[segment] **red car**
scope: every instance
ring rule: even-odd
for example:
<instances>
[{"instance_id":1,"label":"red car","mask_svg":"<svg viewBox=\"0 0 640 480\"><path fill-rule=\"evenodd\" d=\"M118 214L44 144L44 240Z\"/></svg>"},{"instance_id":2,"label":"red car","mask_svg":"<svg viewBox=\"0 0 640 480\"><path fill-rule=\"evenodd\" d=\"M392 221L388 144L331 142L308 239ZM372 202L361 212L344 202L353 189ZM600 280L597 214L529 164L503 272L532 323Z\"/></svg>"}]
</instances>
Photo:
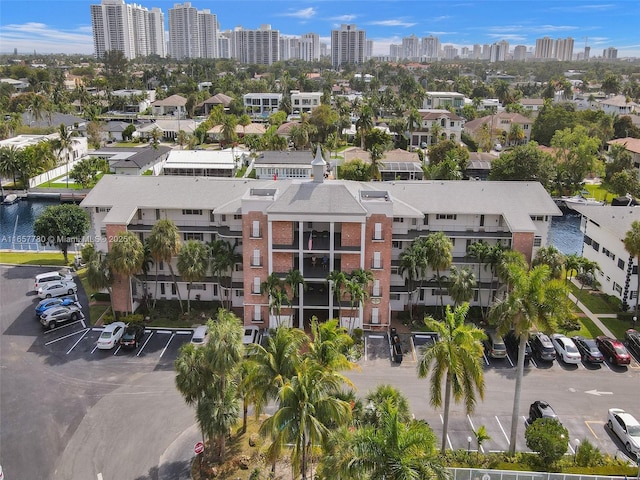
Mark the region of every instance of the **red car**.
<instances>
[{"instance_id":1,"label":"red car","mask_svg":"<svg viewBox=\"0 0 640 480\"><path fill-rule=\"evenodd\" d=\"M609 360L609 362L618 365L630 365L630 355L622 342L606 336L598 336L596 339L597 346L603 354L605 358Z\"/></svg>"}]
</instances>

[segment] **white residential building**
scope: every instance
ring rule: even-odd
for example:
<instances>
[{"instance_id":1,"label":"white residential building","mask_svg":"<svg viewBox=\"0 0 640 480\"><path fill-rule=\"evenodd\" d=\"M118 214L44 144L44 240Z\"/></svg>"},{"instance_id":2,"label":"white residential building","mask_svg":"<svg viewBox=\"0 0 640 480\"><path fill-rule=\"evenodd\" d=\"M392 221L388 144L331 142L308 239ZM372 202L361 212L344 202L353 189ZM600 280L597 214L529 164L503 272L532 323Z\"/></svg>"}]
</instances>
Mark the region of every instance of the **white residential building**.
<instances>
[{"instance_id":1,"label":"white residential building","mask_svg":"<svg viewBox=\"0 0 640 480\"><path fill-rule=\"evenodd\" d=\"M243 102L245 110L252 118L259 118L266 120L271 114L276 112L279 110L283 95L279 93L250 93L243 95Z\"/></svg>"},{"instance_id":2,"label":"white residential building","mask_svg":"<svg viewBox=\"0 0 640 480\"><path fill-rule=\"evenodd\" d=\"M256 30L247 30L241 27L236 27L230 34L230 47L231 57L236 59L240 62L246 64L256 64L269 65L280 60L280 34L278 30L273 30L269 24L263 24Z\"/></svg>"},{"instance_id":3,"label":"white residential building","mask_svg":"<svg viewBox=\"0 0 640 480\"><path fill-rule=\"evenodd\" d=\"M321 104L322 92L301 92L297 90L291 90L291 108L294 114L310 113L310 112Z\"/></svg>"},{"instance_id":4,"label":"white residential building","mask_svg":"<svg viewBox=\"0 0 640 480\"><path fill-rule=\"evenodd\" d=\"M422 38L421 43L421 56L426 60L437 60L440 56L440 42L439 38L432 35Z\"/></svg>"},{"instance_id":5,"label":"white residential building","mask_svg":"<svg viewBox=\"0 0 640 480\"><path fill-rule=\"evenodd\" d=\"M410 144L412 147L421 148L437 143L442 140L450 140L458 144L461 140L463 118L447 110L437 109L431 109L429 110L419 110L421 118L421 123L419 128L411 134Z\"/></svg>"},{"instance_id":6,"label":"white residential building","mask_svg":"<svg viewBox=\"0 0 640 480\"><path fill-rule=\"evenodd\" d=\"M304 61L312 62L320 60L320 39L318 34L314 33L303 34L300 38L299 45L300 49L299 58Z\"/></svg>"},{"instance_id":7,"label":"white residential building","mask_svg":"<svg viewBox=\"0 0 640 480\"><path fill-rule=\"evenodd\" d=\"M337 68L345 64L360 64L364 62L366 57L366 32L363 30L358 30L355 24L342 24L339 30L331 30L331 61L333 66Z\"/></svg>"},{"instance_id":8,"label":"white residential building","mask_svg":"<svg viewBox=\"0 0 640 480\"><path fill-rule=\"evenodd\" d=\"M193 58L218 58L218 27L217 16L207 9L199 11L188 2L182 4L175 4L173 8L169 9L169 44L171 57L177 60Z\"/></svg>"}]
</instances>

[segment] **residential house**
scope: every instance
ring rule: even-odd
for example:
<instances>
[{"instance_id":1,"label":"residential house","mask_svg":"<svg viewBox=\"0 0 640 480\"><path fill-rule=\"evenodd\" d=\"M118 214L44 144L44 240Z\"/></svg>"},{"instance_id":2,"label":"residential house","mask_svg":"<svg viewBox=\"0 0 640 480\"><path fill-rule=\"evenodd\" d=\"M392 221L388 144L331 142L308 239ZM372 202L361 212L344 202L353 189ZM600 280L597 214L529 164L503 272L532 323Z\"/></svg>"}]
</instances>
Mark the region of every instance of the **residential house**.
<instances>
[{"instance_id":1,"label":"residential house","mask_svg":"<svg viewBox=\"0 0 640 480\"><path fill-rule=\"evenodd\" d=\"M383 157L379 163L379 169L382 181L409 180L422 180L424 177L424 173L420 159L416 151L410 152L400 149L394 149L384 153ZM346 148L343 152L345 162L350 161L355 159L359 159L367 163L371 163L370 152L357 147Z\"/></svg>"},{"instance_id":2,"label":"residential house","mask_svg":"<svg viewBox=\"0 0 640 480\"><path fill-rule=\"evenodd\" d=\"M187 115L186 107L187 99L181 95L175 94L163 99L154 101L151 105L153 116L163 116L172 115L181 118L185 118Z\"/></svg>"},{"instance_id":3,"label":"residential house","mask_svg":"<svg viewBox=\"0 0 640 480\"><path fill-rule=\"evenodd\" d=\"M462 93L452 92L439 92L431 91L425 93L425 97L423 101L423 109L449 109L451 106L459 115L464 105L464 96Z\"/></svg>"},{"instance_id":4,"label":"residential house","mask_svg":"<svg viewBox=\"0 0 640 480\"><path fill-rule=\"evenodd\" d=\"M179 119L158 119L137 129L141 139L150 140L153 136L153 131L157 129L161 135L161 139L167 141L175 141L179 131L183 131L188 134L193 134L198 124L194 120L188 119Z\"/></svg>"},{"instance_id":5,"label":"residential house","mask_svg":"<svg viewBox=\"0 0 640 480\"><path fill-rule=\"evenodd\" d=\"M530 141L533 122L534 121L518 113L510 113L505 111L472 120L464 124L464 131L477 141L484 124L490 127L491 136L493 140L492 144L497 142L506 145L514 145L526 143ZM511 129L514 124L521 126L521 138L511 138Z\"/></svg>"},{"instance_id":6,"label":"residential house","mask_svg":"<svg viewBox=\"0 0 640 480\"><path fill-rule=\"evenodd\" d=\"M234 177L237 169L247 161L248 153L245 149L230 148L222 150L172 150L169 154L162 168L162 175L183 176L229 177Z\"/></svg>"},{"instance_id":7,"label":"residential house","mask_svg":"<svg viewBox=\"0 0 640 480\"><path fill-rule=\"evenodd\" d=\"M621 116L628 115L640 112L640 105L634 102L624 95L617 95L598 101L599 108L608 114Z\"/></svg>"},{"instance_id":8,"label":"residential house","mask_svg":"<svg viewBox=\"0 0 640 480\"><path fill-rule=\"evenodd\" d=\"M415 148L425 148L442 140L450 140L458 144L461 142L461 135L464 122L463 118L447 110L437 109L430 109L428 110L419 110L421 118L420 127L411 133L410 145Z\"/></svg>"},{"instance_id":9,"label":"residential house","mask_svg":"<svg viewBox=\"0 0 640 480\"><path fill-rule=\"evenodd\" d=\"M326 163L318 154L311 163L313 179L275 180L228 179L208 177L165 176L161 177L109 175L103 177L81 204L90 213L93 234L106 239L95 246L105 251L118 233L130 230L145 241L157 220L167 218L175 222L183 240L209 241L219 239L230 242L243 259L230 270L230 281L219 284L216 278L209 276L191 286L200 300L207 301L229 298L246 325L273 327L284 324L307 329L313 316L319 319L338 318L345 327L385 331L389 326L392 312L405 310L411 294L418 305L436 305L442 293L446 302L452 301L433 279L434 272L428 271L419 287L410 293L405 279L400 273L400 255L416 238L443 231L453 242L453 265L474 267L474 260L467 256L467 247L476 241L484 240L493 245L498 243L522 252L529 262L546 240L551 217L561 213L539 182L470 182L452 181L360 182L325 179ZM116 311L131 311L139 304L144 293L158 291L158 298L176 299L178 291L170 278L167 262L160 262L158 275L136 276L132 282L116 281L113 286L113 300ZM277 311L260 285L273 273L282 278L293 269L300 270L307 288L300 287L297 297ZM352 304L347 296L338 295L326 276L334 269L348 274L357 268L372 272L373 278L361 303ZM476 289L473 304L495 290L496 279L487 274ZM177 282L182 298L186 298L188 282L178 276Z\"/></svg>"},{"instance_id":10,"label":"residential house","mask_svg":"<svg viewBox=\"0 0 640 480\"><path fill-rule=\"evenodd\" d=\"M137 114L145 112L156 99L156 90L145 90L123 89L111 92L111 96L116 98L115 103L118 107L117 110L124 113Z\"/></svg>"},{"instance_id":11,"label":"residential house","mask_svg":"<svg viewBox=\"0 0 640 480\"><path fill-rule=\"evenodd\" d=\"M522 98L518 102L526 111L535 112L539 112L544 105L544 99L538 98Z\"/></svg>"},{"instance_id":12,"label":"residential house","mask_svg":"<svg viewBox=\"0 0 640 480\"><path fill-rule=\"evenodd\" d=\"M500 156L487 152L470 152L469 155L468 165L464 172L465 178L477 180L487 180L490 174L492 162Z\"/></svg>"},{"instance_id":13,"label":"residential house","mask_svg":"<svg viewBox=\"0 0 640 480\"><path fill-rule=\"evenodd\" d=\"M90 152L91 156L107 159L111 173L125 175L141 175L151 169L157 175L159 171L159 167L167 158L171 148L167 146L160 145L155 148L150 146L136 147L107 147Z\"/></svg>"},{"instance_id":14,"label":"residential house","mask_svg":"<svg viewBox=\"0 0 640 480\"><path fill-rule=\"evenodd\" d=\"M309 113L321 104L322 92L301 92L297 90L293 90L290 92L291 96L291 110L294 115L299 115L303 113Z\"/></svg>"},{"instance_id":15,"label":"residential house","mask_svg":"<svg viewBox=\"0 0 640 480\"><path fill-rule=\"evenodd\" d=\"M279 93L248 93L243 96L243 102L246 112L254 119L259 119L265 122L271 114L276 112L279 110L283 95Z\"/></svg>"},{"instance_id":16,"label":"residential house","mask_svg":"<svg viewBox=\"0 0 640 480\"><path fill-rule=\"evenodd\" d=\"M607 141L609 153L611 150L613 145L622 145L631 155L634 167L639 170L638 173L640 179L640 139L629 137L624 138L620 138L612 140L608 142Z\"/></svg>"},{"instance_id":17,"label":"residential house","mask_svg":"<svg viewBox=\"0 0 640 480\"><path fill-rule=\"evenodd\" d=\"M233 101L233 98L221 93L212 96L197 106L197 110L201 111L205 116L208 116L213 108L218 105L222 105L225 111L228 111L229 107Z\"/></svg>"},{"instance_id":18,"label":"residential house","mask_svg":"<svg viewBox=\"0 0 640 480\"><path fill-rule=\"evenodd\" d=\"M571 207L582 216L581 223L581 230L584 234L582 256L589 260L597 262L600 269L596 274L596 279L600 285L600 290L605 293L619 298L625 307L635 306L638 279L637 272L637 259L630 255L624 248L623 240L633 221L640 221L640 208L621 206L596 206L575 205Z\"/></svg>"},{"instance_id":19,"label":"residential house","mask_svg":"<svg viewBox=\"0 0 640 480\"><path fill-rule=\"evenodd\" d=\"M272 179L276 180L295 179L309 179L312 175L311 161L313 156L311 151L264 151L253 161L253 169L256 173L256 178L261 180Z\"/></svg>"}]
</instances>

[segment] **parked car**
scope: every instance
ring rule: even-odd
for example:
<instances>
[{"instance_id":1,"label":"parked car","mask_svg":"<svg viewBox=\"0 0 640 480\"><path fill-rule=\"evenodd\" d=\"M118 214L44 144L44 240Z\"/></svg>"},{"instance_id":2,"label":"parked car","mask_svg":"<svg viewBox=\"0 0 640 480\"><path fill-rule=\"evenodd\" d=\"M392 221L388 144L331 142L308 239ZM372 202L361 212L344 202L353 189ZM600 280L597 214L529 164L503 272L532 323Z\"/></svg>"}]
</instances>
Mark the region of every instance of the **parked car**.
<instances>
[{"instance_id":1,"label":"parked car","mask_svg":"<svg viewBox=\"0 0 640 480\"><path fill-rule=\"evenodd\" d=\"M624 445L628 453L636 455L640 455L640 423L630 414L619 408L612 408L608 410L608 420L607 424L609 428L620 440Z\"/></svg>"},{"instance_id":2,"label":"parked car","mask_svg":"<svg viewBox=\"0 0 640 480\"><path fill-rule=\"evenodd\" d=\"M245 326L242 341L243 344L246 345L253 343L258 343L260 334L259 328L256 326Z\"/></svg>"},{"instance_id":3,"label":"parked car","mask_svg":"<svg viewBox=\"0 0 640 480\"><path fill-rule=\"evenodd\" d=\"M75 304L76 302L75 298L69 297L62 298L59 297L55 298L48 298L40 301L35 308L35 313L38 320L42 314L47 310L53 307L58 306L67 306Z\"/></svg>"},{"instance_id":4,"label":"parked car","mask_svg":"<svg viewBox=\"0 0 640 480\"><path fill-rule=\"evenodd\" d=\"M112 349L118 342L122 336L126 328L125 322L114 322L107 325L103 330L97 342L98 349Z\"/></svg>"},{"instance_id":5,"label":"parked car","mask_svg":"<svg viewBox=\"0 0 640 480\"><path fill-rule=\"evenodd\" d=\"M57 297L65 295L72 295L77 292L77 287L75 282L71 281L61 282L58 281L54 282L50 282L45 284L39 288L38 293L39 298L43 299L46 298Z\"/></svg>"},{"instance_id":6,"label":"parked car","mask_svg":"<svg viewBox=\"0 0 640 480\"><path fill-rule=\"evenodd\" d=\"M36 275L35 280L34 289L36 292L44 285L51 282L73 281L73 275L57 271L53 271Z\"/></svg>"},{"instance_id":7,"label":"parked car","mask_svg":"<svg viewBox=\"0 0 640 480\"><path fill-rule=\"evenodd\" d=\"M558 419L557 415L553 408L545 401L537 400L530 405L529 416L527 420L527 424L530 425L536 420L542 418L549 418Z\"/></svg>"},{"instance_id":8,"label":"parked car","mask_svg":"<svg viewBox=\"0 0 640 480\"><path fill-rule=\"evenodd\" d=\"M588 339L581 336L574 336L572 338L582 357L583 361L591 363L601 363L604 361L604 357L598 348L596 341L592 339Z\"/></svg>"},{"instance_id":9,"label":"parked car","mask_svg":"<svg viewBox=\"0 0 640 480\"><path fill-rule=\"evenodd\" d=\"M534 333L532 336L530 341L533 353L537 356L540 360L551 361L555 360L556 356L556 352L552 342L546 334L542 333Z\"/></svg>"},{"instance_id":10,"label":"parked car","mask_svg":"<svg viewBox=\"0 0 640 480\"><path fill-rule=\"evenodd\" d=\"M119 341L120 346L124 348L138 348L139 344L144 336L145 329L143 325L138 323L128 324Z\"/></svg>"},{"instance_id":11,"label":"parked car","mask_svg":"<svg viewBox=\"0 0 640 480\"><path fill-rule=\"evenodd\" d=\"M507 351L506 346L502 337L494 330L488 330L484 333L486 333L487 339L485 340L485 344L488 355L493 358L507 358Z\"/></svg>"},{"instance_id":12,"label":"parked car","mask_svg":"<svg viewBox=\"0 0 640 480\"><path fill-rule=\"evenodd\" d=\"M62 306L56 306L45 311L40 317L40 322L45 328L52 329L56 327L57 325L71 321L75 321L81 318L81 310L78 305L72 304L74 305Z\"/></svg>"},{"instance_id":13,"label":"parked car","mask_svg":"<svg viewBox=\"0 0 640 480\"><path fill-rule=\"evenodd\" d=\"M506 345L509 349L514 350L517 358L519 351L519 338L515 336L515 331L511 330L503 337ZM528 340L525 344L525 364L529 364L532 354L532 349Z\"/></svg>"},{"instance_id":14,"label":"parked car","mask_svg":"<svg viewBox=\"0 0 640 480\"><path fill-rule=\"evenodd\" d=\"M630 365L630 356L623 343L616 339L605 336L597 336L596 341L598 347L603 354L605 358L609 360L609 362L618 365Z\"/></svg>"},{"instance_id":15,"label":"parked car","mask_svg":"<svg viewBox=\"0 0 640 480\"><path fill-rule=\"evenodd\" d=\"M564 362L570 364L579 364L581 361L581 355L573 341L564 335L559 333L553 333L550 338L557 354L562 360Z\"/></svg>"},{"instance_id":16,"label":"parked car","mask_svg":"<svg viewBox=\"0 0 640 480\"><path fill-rule=\"evenodd\" d=\"M634 329L628 329L625 333L625 340L626 346L630 351L634 352L640 360L640 333Z\"/></svg>"},{"instance_id":17,"label":"parked car","mask_svg":"<svg viewBox=\"0 0 640 480\"><path fill-rule=\"evenodd\" d=\"M191 343L197 347L204 345L208 342L209 337L208 334L208 325L202 325L197 327L194 331L192 336Z\"/></svg>"}]
</instances>

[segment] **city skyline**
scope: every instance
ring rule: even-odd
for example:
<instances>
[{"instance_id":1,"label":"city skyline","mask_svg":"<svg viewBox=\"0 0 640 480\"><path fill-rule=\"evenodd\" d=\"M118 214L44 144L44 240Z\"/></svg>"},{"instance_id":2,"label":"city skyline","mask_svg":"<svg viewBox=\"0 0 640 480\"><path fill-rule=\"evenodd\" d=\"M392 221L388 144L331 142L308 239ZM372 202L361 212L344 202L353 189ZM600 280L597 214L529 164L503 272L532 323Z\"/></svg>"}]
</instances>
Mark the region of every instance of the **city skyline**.
<instances>
[{"instance_id":1,"label":"city skyline","mask_svg":"<svg viewBox=\"0 0 640 480\"><path fill-rule=\"evenodd\" d=\"M591 48L591 57L600 57L605 49L612 47L618 49L618 57L640 57L640 42L631 19L640 17L640 5L618 0L610 2L570 1L560 5L555 2L488 1L475 3L458 3L406 1L354 1L348 4L332 0L316 2L220 0L216 2L191 0L191 5L199 10L208 9L217 16L221 32L240 26L246 29L257 29L263 24L269 24L283 36L299 36L306 33L317 33L323 43L330 44L331 31L346 23L353 24L365 31L367 40L373 40L373 56L388 56L390 44L402 44L402 39L414 35L418 37L438 36L441 46L450 45L460 49L478 44L491 44L506 40L512 49L519 44L533 50L537 39L547 36L554 39L571 37L575 40L574 54L583 51L585 43ZM94 54L90 6L101 0L64 0L56 2L53 10L51 2L38 0L3 0L0 14L0 53L12 53L16 48L19 54L73 53ZM162 0L144 0L136 2L149 9L160 8L165 15L165 31L168 30L168 11L178 2Z\"/></svg>"}]
</instances>

